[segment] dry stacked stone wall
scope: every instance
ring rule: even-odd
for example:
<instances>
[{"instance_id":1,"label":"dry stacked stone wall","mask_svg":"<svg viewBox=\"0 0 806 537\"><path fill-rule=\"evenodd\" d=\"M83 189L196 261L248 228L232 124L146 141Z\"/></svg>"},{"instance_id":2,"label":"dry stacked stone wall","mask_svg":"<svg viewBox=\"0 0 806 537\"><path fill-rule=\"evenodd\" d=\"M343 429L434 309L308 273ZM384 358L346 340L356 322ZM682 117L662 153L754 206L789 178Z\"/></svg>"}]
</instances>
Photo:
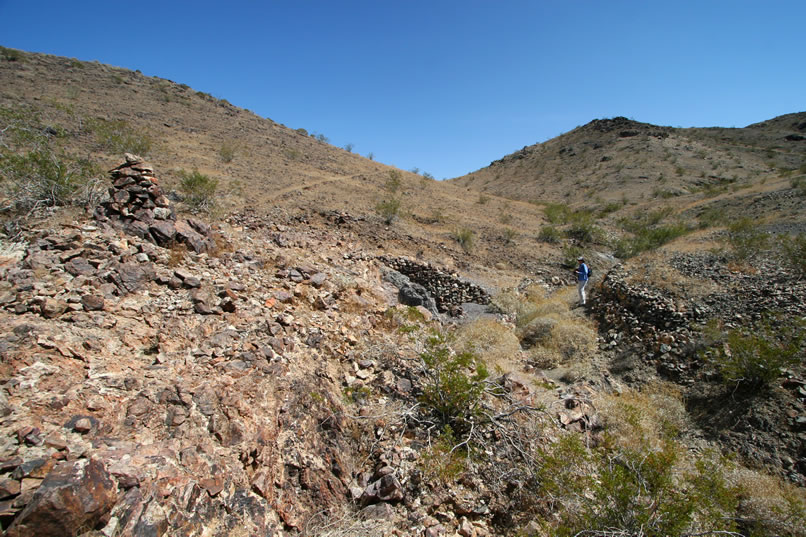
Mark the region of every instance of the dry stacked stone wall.
<instances>
[{"instance_id":1,"label":"dry stacked stone wall","mask_svg":"<svg viewBox=\"0 0 806 537\"><path fill-rule=\"evenodd\" d=\"M177 220L175 212L155 177L153 167L138 156L126 153L124 162L109 172L113 183L109 190L109 199L100 205L95 212L96 220L164 247L170 246L176 243L181 243L198 253L209 251L215 246L209 226L195 219Z\"/></svg>"},{"instance_id":2,"label":"dry stacked stone wall","mask_svg":"<svg viewBox=\"0 0 806 537\"><path fill-rule=\"evenodd\" d=\"M379 258L384 264L406 276L413 282L423 286L433 298L440 312L448 312L453 315L461 314L461 305L465 303L473 303L486 305L490 303L490 296L484 289L477 285L460 279L457 274L435 268L431 264L418 262L404 257L381 256Z\"/></svg>"}]
</instances>

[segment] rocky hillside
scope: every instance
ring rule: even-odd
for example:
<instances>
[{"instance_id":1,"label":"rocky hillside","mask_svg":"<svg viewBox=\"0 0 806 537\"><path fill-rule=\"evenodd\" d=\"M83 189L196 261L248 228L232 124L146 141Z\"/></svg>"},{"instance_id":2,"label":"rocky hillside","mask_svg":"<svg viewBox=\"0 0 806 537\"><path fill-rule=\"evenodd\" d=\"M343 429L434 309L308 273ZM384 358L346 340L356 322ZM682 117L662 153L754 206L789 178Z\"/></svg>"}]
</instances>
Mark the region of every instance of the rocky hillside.
<instances>
[{"instance_id":1,"label":"rocky hillside","mask_svg":"<svg viewBox=\"0 0 806 537\"><path fill-rule=\"evenodd\" d=\"M485 193L469 183L447 184L395 170L177 84L98 64L25 53L0 62L0 101L3 234L0 243L0 399L0 526L8 536L418 535L476 537L506 535L682 535L730 532L735 535L806 535L806 477L803 265L781 254L803 251L795 233L804 221L798 130L799 114L740 129L671 129L619 119L597 121L496 165L503 171L544 165L558 179L543 194L566 221L556 237L541 232L557 214L526 201L525 189ZM623 224L608 211L591 222L566 179L586 172L600 182L602 201L616 199ZM594 269L590 305L580 309L565 260L584 251ZM647 182L640 157L672 152L685 172ZM199 206L181 184L194 170L217 181L218 189ZM42 154L63 164L46 198L34 199L27 187L42 181ZM703 149L719 163L715 179L686 171ZM729 224L735 214L769 216L765 226ZM681 193L641 197L641 190L653 183ZM379 202L398 200L405 210L385 215ZM147 160L120 149L134 145L146 150ZM647 230L668 234L646 247ZM669 225L674 216L698 225Z\"/></svg>"},{"instance_id":2,"label":"rocky hillside","mask_svg":"<svg viewBox=\"0 0 806 537\"><path fill-rule=\"evenodd\" d=\"M652 204L654 199L666 204L672 198L679 207L697 202L704 193L712 195L749 188L760 183L775 182L782 176L789 178L804 174L806 159L806 112L787 115L743 128L679 128L655 126L621 117L596 120L543 143L529 146L492 163L488 167L451 181L461 186L514 199L544 202L563 202L578 206L623 202L627 204Z\"/></svg>"}]
</instances>

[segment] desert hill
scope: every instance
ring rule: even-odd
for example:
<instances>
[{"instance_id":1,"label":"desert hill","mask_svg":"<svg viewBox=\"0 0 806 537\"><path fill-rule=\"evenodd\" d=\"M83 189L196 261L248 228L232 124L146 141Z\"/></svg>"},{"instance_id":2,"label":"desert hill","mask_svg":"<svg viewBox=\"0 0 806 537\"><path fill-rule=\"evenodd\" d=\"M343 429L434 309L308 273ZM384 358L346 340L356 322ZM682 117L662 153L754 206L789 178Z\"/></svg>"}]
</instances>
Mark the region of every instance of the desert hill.
<instances>
[{"instance_id":1,"label":"desert hill","mask_svg":"<svg viewBox=\"0 0 806 537\"><path fill-rule=\"evenodd\" d=\"M0 527L8 536L367 536L630 535L806 535L806 371L804 367L804 237L803 114L790 114L741 129L675 129L619 118L593 121L553 140L515 152L481 171L447 182L392 168L177 83L91 62L0 48L0 321L6 329L0 335ZM582 253L594 269L587 307L579 307L569 266Z\"/></svg>"},{"instance_id":2,"label":"desert hill","mask_svg":"<svg viewBox=\"0 0 806 537\"><path fill-rule=\"evenodd\" d=\"M791 176L803 175L803 167L806 162L806 112L783 116L742 128L679 128L655 126L621 117L596 120L546 142L526 147L492 163L488 167L453 180L456 184L484 192L514 199L541 202L563 202L575 206L592 206L621 202L626 205L654 206L653 200L673 200L674 205L683 206L693 202L703 206L700 198L724 192L755 188L770 181L769 189L777 190L788 189ZM801 205L796 211L803 214Z\"/></svg>"}]
</instances>

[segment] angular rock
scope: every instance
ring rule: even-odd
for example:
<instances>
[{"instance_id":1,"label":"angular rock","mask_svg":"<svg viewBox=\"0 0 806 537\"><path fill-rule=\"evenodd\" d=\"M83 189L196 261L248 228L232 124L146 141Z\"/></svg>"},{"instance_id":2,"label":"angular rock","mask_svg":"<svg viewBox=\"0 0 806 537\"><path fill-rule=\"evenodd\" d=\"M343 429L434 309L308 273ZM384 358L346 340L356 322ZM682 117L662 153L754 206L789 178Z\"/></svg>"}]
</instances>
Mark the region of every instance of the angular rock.
<instances>
[{"instance_id":1,"label":"angular rock","mask_svg":"<svg viewBox=\"0 0 806 537\"><path fill-rule=\"evenodd\" d=\"M33 495L31 501L15 519L6 532L7 537L35 537L65 535L77 535L79 531L97 527L106 522L110 511L117 499L116 487L109 474L98 460L84 460L60 463L50 472Z\"/></svg>"}]
</instances>

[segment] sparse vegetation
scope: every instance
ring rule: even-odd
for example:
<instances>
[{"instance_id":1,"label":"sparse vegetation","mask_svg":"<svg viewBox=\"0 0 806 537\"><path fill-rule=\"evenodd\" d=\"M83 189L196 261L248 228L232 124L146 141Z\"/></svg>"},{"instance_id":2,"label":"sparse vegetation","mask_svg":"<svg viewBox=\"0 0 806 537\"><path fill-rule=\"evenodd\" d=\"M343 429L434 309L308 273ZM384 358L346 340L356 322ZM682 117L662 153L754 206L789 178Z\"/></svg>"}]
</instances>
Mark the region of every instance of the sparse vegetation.
<instances>
[{"instance_id":1,"label":"sparse vegetation","mask_svg":"<svg viewBox=\"0 0 806 537\"><path fill-rule=\"evenodd\" d=\"M394 197L389 199L380 201L376 206L376 211L383 219L386 224L389 225L393 223L400 213L401 203L400 199Z\"/></svg>"},{"instance_id":2,"label":"sparse vegetation","mask_svg":"<svg viewBox=\"0 0 806 537\"><path fill-rule=\"evenodd\" d=\"M232 161L235 157L237 153L238 149L238 145L235 141L231 140L225 140L222 144L219 150L219 156L224 163L228 163Z\"/></svg>"},{"instance_id":3,"label":"sparse vegetation","mask_svg":"<svg viewBox=\"0 0 806 537\"><path fill-rule=\"evenodd\" d=\"M471 229L464 227L454 230L453 235L454 240L456 240L465 252L469 252L472 250L474 239L474 233Z\"/></svg>"},{"instance_id":4,"label":"sparse vegetation","mask_svg":"<svg viewBox=\"0 0 806 537\"><path fill-rule=\"evenodd\" d=\"M713 319L706 328L706 336L711 345L703 354L705 360L716 368L726 384L752 391L756 391L767 387L781 375L781 369L797 363L802 355L802 345L806 338L806 322L798 319L788 319L781 316L767 319L747 328L734 328L728 329L720 322Z\"/></svg>"},{"instance_id":5,"label":"sparse vegetation","mask_svg":"<svg viewBox=\"0 0 806 537\"><path fill-rule=\"evenodd\" d=\"M480 411L479 407L485 388L485 381L489 375L485 362L470 351L457 352L451 347L452 337L445 332L434 332L425 340L425 349L420 355L425 382L421 401L434 416L444 434L448 434L460 441L469 433Z\"/></svg>"},{"instance_id":6,"label":"sparse vegetation","mask_svg":"<svg viewBox=\"0 0 806 537\"><path fill-rule=\"evenodd\" d=\"M145 157L151 149L153 141L150 135L145 132L135 130L124 120L115 120L95 119L87 122L88 129L93 132L102 150L114 154L130 153Z\"/></svg>"},{"instance_id":7,"label":"sparse vegetation","mask_svg":"<svg viewBox=\"0 0 806 537\"><path fill-rule=\"evenodd\" d=\"M555 244L559 243L562 237L562 233L554 226L549 225L547 226L542 226L538 235L538 239L543 242L551 244Z\"/></svg>"},{"instance_id":8,"label":"sparse vegetation","mask_svg":"<svg viewBox=\"0 0 806 537\"><path fill-rule=\"evenodd\" d=\"M630 234L630 236L621 238L615 241L613 245L615 255L623 259L633 257L643 252L655 249L673 240L690 232L689 226L680 222L676 222L664 225L659 223L672 213L671 207L642 214L635 215L631 218L625 218L621 220L622 228Z\"/></svg>"},{"instance_id":9,"label":"sparse vegetation","mask_svg":"<svg viewBox=\"0 0 806 537\"><path fill-rule=\"evenodd\" d=\"M737 220L730 224L728 228L728 239L733 251L735 257L739 260L743 261L748 259L765 249L769 244L769 236L764 232L759 229L759 223L754 219L746 217Z\"/></svg>"},{"instance_id":10,"label":"sparse vegetation","mask_svg":"<svg viewBox=\"0 0 806 537\"><path fill-rule=\"evenodd\" d=\"M402 174L397 170L391 169L388 173L388 178L384 184L384 188L390 193L395 194L401 186Z\"/></svg>"},{"instance_id":11,"label":"sparse vegetation","mask_svg":"<svg viewBox=\"0 0 806 537\"><path fill-rule=\"evenodd\" d=\"M182 170L179 173L181 180L179 186L185 197L184 200L193 211L208 211L214 204L214 198L218 185L218 180L212 178L196 170L189 172Z\"/></svg>"},{"instance_id":12,"label":"sparse vegetation","mask_svg":"<svg viewBox=\"0 0 806 537\"><path fill-rule=\"evenodd\" d=\"M71 155L55 142L64 132L62 128L42 125L39 114L31 109L18 109L0 108L0 187L10 202L10 207L19 213L41 207L96 203L104 191L97 178L99 171L91 161Z\"/></svg>"}]
</instances>

